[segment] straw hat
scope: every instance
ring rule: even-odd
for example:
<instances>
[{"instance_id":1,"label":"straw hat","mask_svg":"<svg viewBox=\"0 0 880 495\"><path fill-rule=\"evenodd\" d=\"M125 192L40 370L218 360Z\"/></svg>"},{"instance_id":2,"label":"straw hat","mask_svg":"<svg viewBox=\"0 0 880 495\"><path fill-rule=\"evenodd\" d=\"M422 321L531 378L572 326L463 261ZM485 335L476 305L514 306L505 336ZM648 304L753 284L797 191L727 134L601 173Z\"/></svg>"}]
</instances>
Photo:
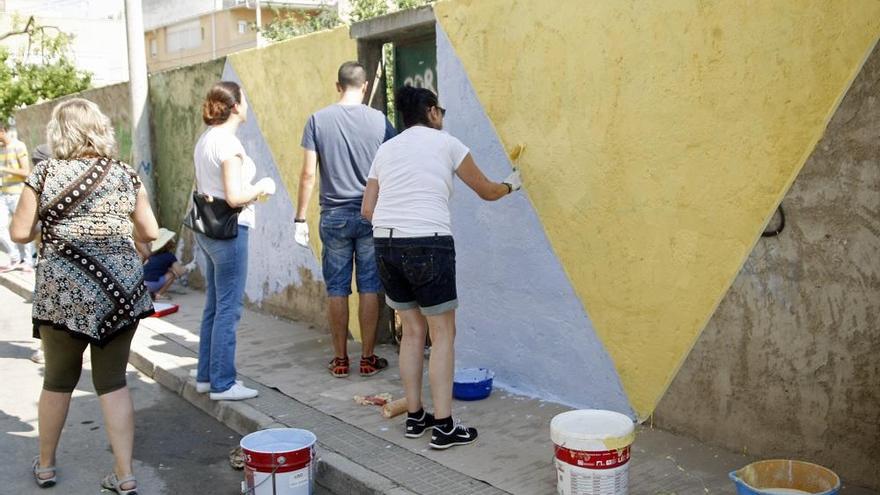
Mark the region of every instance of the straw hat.
<instances>
[{"instance_id":1,"label":"straw hat","mask_svg":"<svg viewBox=\"0 0 880 495\"><path fill-rule=\"evenodd\" d=\"M156 252L163 248L167 243L174 239L176 233L165 228L160 228L157 239L151 242L150 247L152 253Z\"/></svg>"}]
</instances>

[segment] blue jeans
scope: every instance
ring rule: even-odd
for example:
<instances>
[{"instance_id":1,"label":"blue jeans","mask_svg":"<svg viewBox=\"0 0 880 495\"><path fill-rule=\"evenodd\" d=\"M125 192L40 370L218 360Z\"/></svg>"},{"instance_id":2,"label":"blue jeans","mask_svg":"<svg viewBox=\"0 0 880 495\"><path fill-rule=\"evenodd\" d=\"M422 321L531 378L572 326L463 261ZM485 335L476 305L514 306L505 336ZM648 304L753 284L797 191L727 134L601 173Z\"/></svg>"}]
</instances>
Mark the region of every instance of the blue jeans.
<instances>
[{"instance_id":1,"label":"blue jeans","mask_svg":"<svg viewBox=\"0 0 880 495\"><path fill-rule=\"evenodd\" d=\"M340 208L321 212L319 234L323 244L322 261L322 271L329 297L344 297L351 294L352 271L355 267L358 293L377 293L381 291L381 282L377 271L371 224L361 215L359 210Z\"/></svg>"},{"instance_id":2,"label":"blue jeans","mask_svg":"<svg viewBox=\"0 0 880 495\"><path fill-rule=\"evenodd\" d=\"M207 262L205 277L207 285L206 302L201 323L197 375L197 382L211 382L211 392L219 393L228 390L235 382L237 374L235 364L236 330L242 313L244 292L247 275L248 241L249 232L247 227L239 225L237 238L225 240L212 239L196 232L195 236L198 244L206 256Z\"/></svg>"}]
</instances>

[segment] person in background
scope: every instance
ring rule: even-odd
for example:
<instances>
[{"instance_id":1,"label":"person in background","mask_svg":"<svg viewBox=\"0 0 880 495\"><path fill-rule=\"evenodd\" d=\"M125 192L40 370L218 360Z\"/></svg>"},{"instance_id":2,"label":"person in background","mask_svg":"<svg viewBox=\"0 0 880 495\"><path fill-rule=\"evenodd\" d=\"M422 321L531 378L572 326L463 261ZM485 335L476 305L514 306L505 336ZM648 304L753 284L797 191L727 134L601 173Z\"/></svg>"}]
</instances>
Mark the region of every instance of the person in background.
<instances>
[{"instance_id":1,"label":"person in background","mask_svg":"<svg viewBox=\"0 0 880 495\"><path fill-rule=\"evenodd\" d=\"M340 96L338 102L315 113L308 119L303 132L301 144L304 150L295 220L295 242L307 247L309 235L306 215L317 173L320 168L320 236L323 244L322 270L329 298L328 315L334 357L327 366L334 377L348 377L350 367L347 345L352 272L356 268L358 299L358 318L361 332L362 348L359 370L362 376L374 375L387 367L387 360L374 354L379 312L378 294L381 286L376 267L371 224L359 213L369 168L378 147L396 134L394 129L384 114L363 104L367 86L367 72L359 62L344 62L339 69L336 88Z\"/></svg>"},{"instance_id":2,"label":"person in background","mask_svg":"<svg viewBox=\"0 0 880 495\"><path fill-rule=\"evenodd\" d=\"M165 228L160 228L158 238L148 245L148 256L144 268L144 274L145 284L154 301L165 299L165 293L177 279L188 273L193 265L185 266L179 262L174 253L176 245L174 241L175 233Z\"/></svg>"},{"instance_id":3,"label":"person in background","mask_svg":"<svg viewBox=\"0 0 880 495\"><path fill-rule=\"evenodd\" d=\"M50 159L50 151L47 144L43 143L34 148L34 150L31 156L32 167L36 167L41 162ZM33 352L30 358L31 361L38 364L44 364L44 356L41 344L40 348Z\"/></svg>"},{"instance_id":4,"label":"person in background","mask_svg":"<svg viewBox=\"0 0 880 495\"><path fill-rule=\"evenodd\" d=\"M198 245L205 255L206 302L201 321L196 387L199 393L210 392L211 400L242 400L256 397L259 391L244 386L236 377L235 357L237 328L242 312L247 273L249 232L257 225L254 202L264 195L275 194L275 182L269 177L251 184L256 175L256 166L236 136L237 128L247 120L248 104L244 93L236 82L222 81L212 85L202 106L202 119L208 126L197 141L194 151L195 174L198 192L225 201L233 208L243 207L238 216L238 235L231 239L214 239L198 232L194 234Z\"/></svg>"},{"instance_id":5,"label":"person in background","mask_svg":"<svg viewBox=\"0 0 880 495\"><path fill-rule=\"evenodd\" d=\"M27 149L24 143L13 137L7 124L3 120L0 124L0 245L8 253L10 260L9 264L5 266L0 266L0 271L21 270L27 272L32 272L33 256L33 247L30 242L19 244L14 243L10 237L9 228L9 223L23 189L23 185L30 172Z\"/></svg>"},{"instance_id":6,"label":"person in background","mask_svg":"<svg viewBox=\"0 0 880 495\"><path fill-rule=\"evenodd\" d=\"M514 171L501 184L488 180L474 162L468 148L457 139L442 131L445 110L439 106L436 95L428 89L405 87L398 89L395 100L406 129L399 135L381 146L371 167L362 207L362 214L373 222L377 263L385 290L387 303L400 314L403 326L399 363L406 398L408 413L405 425L405 437L419 437L432 426L430 448L441 449L471 443L477 439L477 429L454 422L451 409L454 364L455 310L458 305L456 286L455 253L449 206L456 175L483 200L495 201L521 188L520 172ZM429 366L429 378L434 414L425 412L421 400L425 336L428 330L432 344Z\"/></svg>"},{"instance_id":7,"label":"person in background","mask_svg":"<svg viewBox=\"0 0 880 495\"><path fill-rule=\"evenodd\" d=\"M148 242L156 238L159 230L147 195L136 172L130 166L117 160L113 126L94 102L75 97L55 106L46 132L52 157L36 164L21 195L10 229L13 241L28 244L37 236L37 221L41 223L40 259L37 267L32 316L34 336L42 341L45 362L43 388L38 404L39 454L33 459L32 474L37 485L44 488L57 483L56 453L72 395L80 377L84 350L90 347L92 380L103 411L106 428L115 461L114 470L101 481L102 487L123 495L135 494L138 487L131 468L134 439L134 409L125 376L131 342L139 321L155 312L143 282L142 263L132 241ZM73 459L94 454L91 450L71 455Z\"/></svg>"}]
</instances>

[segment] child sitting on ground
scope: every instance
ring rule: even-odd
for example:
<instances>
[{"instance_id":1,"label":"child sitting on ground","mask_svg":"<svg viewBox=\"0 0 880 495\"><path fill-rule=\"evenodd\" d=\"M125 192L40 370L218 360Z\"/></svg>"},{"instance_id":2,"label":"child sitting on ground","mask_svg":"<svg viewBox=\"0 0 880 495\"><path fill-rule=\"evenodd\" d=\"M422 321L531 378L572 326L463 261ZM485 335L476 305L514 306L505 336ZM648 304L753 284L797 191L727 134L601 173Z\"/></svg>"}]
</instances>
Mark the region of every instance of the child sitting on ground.
<instances>
[{"instance_id":1,"label":"child sitting on ground","mask_svg":"<svg viewBox=\"0 0 880 495\"><path fill-rule=\"evenodd\" d=\"M153 300L166 299L165 293L177 279L189 272L188 268L180 263L174 254L176 244L174 241L175 233L165 228L160 228L157 239L150 243L149 248L151 253L143 268L145 284Z\"/></svg>"}]
</instances>

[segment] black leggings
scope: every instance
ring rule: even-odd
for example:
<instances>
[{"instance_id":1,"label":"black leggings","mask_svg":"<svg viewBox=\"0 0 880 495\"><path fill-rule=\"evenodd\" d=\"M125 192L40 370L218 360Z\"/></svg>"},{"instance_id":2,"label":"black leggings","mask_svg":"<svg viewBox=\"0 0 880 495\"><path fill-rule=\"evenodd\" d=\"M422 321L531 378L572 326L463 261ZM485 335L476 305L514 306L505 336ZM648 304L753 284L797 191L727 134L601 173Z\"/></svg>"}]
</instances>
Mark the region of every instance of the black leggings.
<instances>
[{"instance_id":1,"label":"black leggings","mask_svg":"<svg viewBox=\"0 0 880 495\"><path fill-rule=\"evenodd\" d=\"M136 327L121 332L103 347L90 345L87 341L75 338L63 330L59 330L43 324L39 329L43 349L45 365L43 389L51 392L72 393L79 380L82 368L82 356L87 346L91 348L92 379L97 395L103 395L126 387L126 371L131 343Z\"/></svg>"}]
</instances>

